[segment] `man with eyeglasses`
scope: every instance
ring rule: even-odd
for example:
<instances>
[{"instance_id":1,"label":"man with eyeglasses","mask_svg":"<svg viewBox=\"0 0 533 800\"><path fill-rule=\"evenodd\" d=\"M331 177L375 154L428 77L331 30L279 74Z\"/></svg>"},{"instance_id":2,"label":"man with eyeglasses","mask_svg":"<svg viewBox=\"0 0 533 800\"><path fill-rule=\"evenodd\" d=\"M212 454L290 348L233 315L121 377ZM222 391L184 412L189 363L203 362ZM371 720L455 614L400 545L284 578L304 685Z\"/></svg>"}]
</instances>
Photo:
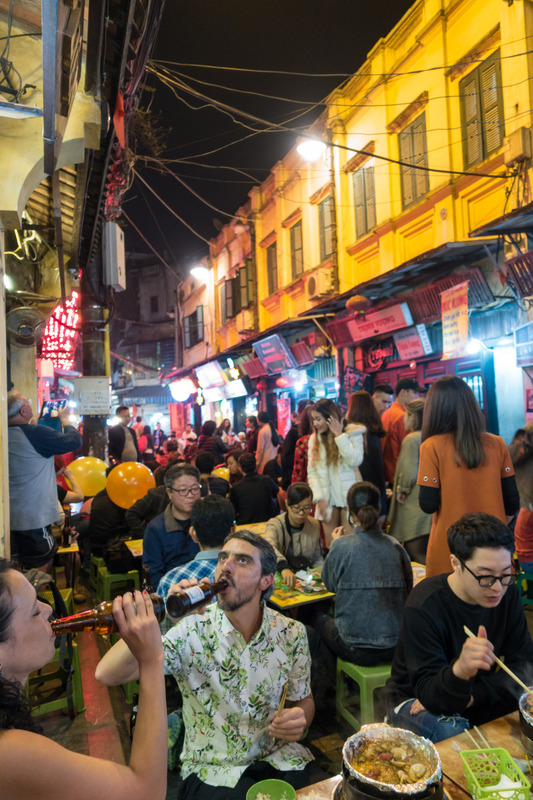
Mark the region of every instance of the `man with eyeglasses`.
<instances>
[{"instance_id":1,"label":"man with eyeglasses","mask_svg":"<svg viewBox=\"0 0 533 800\"><path fill-rule=\"evenodd\" d=\"M165 473L164 482L170 503L163 512L150 521L146 528L143 543L143 563L149 568L152 584L156 586L161 578L170 570L192 560L199 551L199 545L192 540L189 534L192 507L201 494L200 473L194 465L180 463L172 467Z\"/></svg>"},{"instance_id":2,"label":"man with eyeglasses","mask_svg":"<svg viewBox=\"0 0 533 800\"><path fill-rule=\"evenodd\" d=\"M391 721L395 726L407 728L436 742L515 710L521 690L503 671L497 671L494 659L498 657L527 683L533 678L533 645L516 585L517 576L512 563L514 548L512 534L503 522L490 514L472 513L460 518L447 532L452 572L425 579L413 591L407 601L398 643L393 660L391 677L387 683ZM464 630L465 626L478 635L469 639Z\"/></svg>"}]
</instances>

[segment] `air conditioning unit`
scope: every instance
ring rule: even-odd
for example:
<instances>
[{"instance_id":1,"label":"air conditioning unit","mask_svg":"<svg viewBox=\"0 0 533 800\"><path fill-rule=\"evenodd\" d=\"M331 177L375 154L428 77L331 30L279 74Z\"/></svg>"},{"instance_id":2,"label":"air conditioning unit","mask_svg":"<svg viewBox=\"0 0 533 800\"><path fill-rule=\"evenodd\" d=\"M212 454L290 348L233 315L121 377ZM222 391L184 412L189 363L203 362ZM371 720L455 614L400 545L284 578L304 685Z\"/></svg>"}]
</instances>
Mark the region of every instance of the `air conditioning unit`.
<instances>
[{"instance_id":1,"label":"air conditioning unit","mask_svg":"<svg viewBox=\"0 0 533 800\"><path fill-rule=\"evenodd\" d=\"M125 241L123 232L119 225L112 221L107 221L103 227L103 252L104 278L106 285L113 287L117 291L124 291L126 287Z\"/></svg>"},{"instance_id":2,"label":"air conditioning unit","mask_svg":"<svg viewBox=\"0 0 533 800\"><path fill-rule=\"evenodd\" d=\"M503 148L504 162L506 166L511 166L516 163L532 158L531 128L522 126L504 138Z\"/></svg>"},{"instance_id":3,"label":"air conditioning unit","mask_svg":"<svg viewBox=\"0 0 533 800\"><path fill-rule=\"evenodd\" d=\"M308 278L307 285L306 284L307 298L310 300L316 299L332 293L332 280L331 269L324 269L316 272Z\"/></svg>"}]
</instances>

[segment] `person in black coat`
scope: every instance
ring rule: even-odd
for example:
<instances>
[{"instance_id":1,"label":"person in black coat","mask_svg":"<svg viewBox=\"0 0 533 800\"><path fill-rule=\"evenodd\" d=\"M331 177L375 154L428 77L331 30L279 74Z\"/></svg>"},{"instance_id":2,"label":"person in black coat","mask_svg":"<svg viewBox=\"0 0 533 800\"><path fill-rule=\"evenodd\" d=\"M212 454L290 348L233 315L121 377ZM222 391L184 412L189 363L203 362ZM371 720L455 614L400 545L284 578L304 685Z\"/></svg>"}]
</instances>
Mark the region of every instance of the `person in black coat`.
<instances>
[{"instance_id":1,"label":"person in black coat","mask_svg":"<svg viewBox=\"0 0 533 800\"><path fill-rule=\"evenodd\" d=\"M305 399L298 402L297 412L292 415L292 424L283 442L281 449L281 460L282 480L281 485L282 489L287 490L292 481L292 474L294 466L295 450L297 441L300 437L299 426L301 415L307 405L312 405L309 399Z\"/></svg>"},{"instance_id":2,"label":"person in black coat","mask_svg":"<svg viewBox=\"0 0 533 800\"><path fill-rule=\"evenodd\" d=\"M228 450L228 445L224 444L220 436L216 436L216 422L209 420L202 425L202 431L198 441L197 453L207 452L212 454L215 462L215 467L220 464L224 464L224 457Z\"/></svg>"},{"instance_id":3,"label":"person in black coat","mask_svg":"<svg viewBox=\"0 0 533 800\"><path fill-rule=\"evenodd\" d=\"M231 488L230 498L236 513L236 521L239 525L265 522L278 513L276 500L279 488L270 477L258 474L256 470L256 459L252 453L245 453L239 457L239 464L243 473L243 478Z\"/></svg>"}]
</instances>

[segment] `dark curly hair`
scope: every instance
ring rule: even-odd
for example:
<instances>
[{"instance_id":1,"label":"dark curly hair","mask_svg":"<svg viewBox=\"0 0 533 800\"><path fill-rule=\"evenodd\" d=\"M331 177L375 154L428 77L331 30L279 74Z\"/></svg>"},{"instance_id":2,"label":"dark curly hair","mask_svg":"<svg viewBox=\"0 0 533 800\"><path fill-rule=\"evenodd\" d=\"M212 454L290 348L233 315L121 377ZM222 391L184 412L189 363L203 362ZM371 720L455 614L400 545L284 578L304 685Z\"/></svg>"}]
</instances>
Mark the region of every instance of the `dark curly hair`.
<instances>
[{"instance_id":1,"label":"dark curly hair","mask_svg":"<svg viewBox=\"0 0 533 800\"><path fill-rule=\"evenodd\" d=\"M8 679L0 674L0 730L15 729L31 731L37 733L42 733L42 729L34 722L29 705L25 697L23 688L19 683ZM9 637L9 630L13 613L13 607L11 591L8 582L7 573L15 568L8 559L0 558L0 642L6 641Z\"/></svg>"}]
</instances>

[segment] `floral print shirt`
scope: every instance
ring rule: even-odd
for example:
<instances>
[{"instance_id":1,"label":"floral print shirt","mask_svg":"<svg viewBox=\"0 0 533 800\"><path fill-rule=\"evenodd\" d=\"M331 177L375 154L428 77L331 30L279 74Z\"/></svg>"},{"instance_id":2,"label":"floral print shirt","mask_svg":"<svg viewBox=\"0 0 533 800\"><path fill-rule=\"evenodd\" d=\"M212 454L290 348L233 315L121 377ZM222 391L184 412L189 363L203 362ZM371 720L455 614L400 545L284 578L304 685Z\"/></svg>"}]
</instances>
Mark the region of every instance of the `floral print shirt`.
<instances>
[{"instance_id":1,"label":"floral print shirt","mask_svg":"<svg viewBox=\"0 0 533 800\"><path fill-rule=\"evenodd\" d=\"M185 740L181 758L183 780L193 772L208 785L234 787L247 767L258 760L264 760L282 771L303 769L313 757L300 743L271 739L266 728L274 717L281 699L285 683L289 682L287 700L298 701L310 694L310 656L306 631L302 624L264 606L261 627L247 644L217 605L208 606L204 615L192 615L177 623L163 638L166 674L174 675L182 692Z\"/></svg>"}]
</instances>

